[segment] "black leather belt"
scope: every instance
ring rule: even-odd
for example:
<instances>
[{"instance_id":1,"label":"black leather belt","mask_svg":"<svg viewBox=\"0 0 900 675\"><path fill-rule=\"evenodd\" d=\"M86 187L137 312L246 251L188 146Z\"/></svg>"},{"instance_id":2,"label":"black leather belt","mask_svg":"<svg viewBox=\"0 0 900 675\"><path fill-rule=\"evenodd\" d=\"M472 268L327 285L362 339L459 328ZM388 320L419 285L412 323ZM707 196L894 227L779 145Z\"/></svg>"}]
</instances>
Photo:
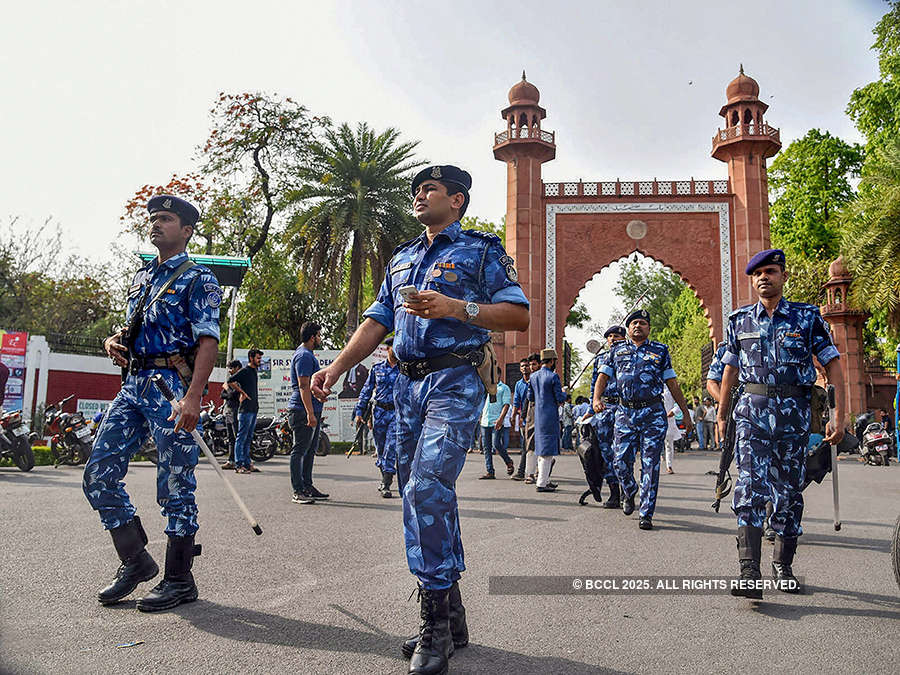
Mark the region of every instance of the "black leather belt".
<instances>
[{"instance_id":1,"label":"black leather belt","mask_svg":"<svg viewBox=\"0 0 900 675\"><path fill-rule=\"evenodd\" d=\"M134 375L143 370L156 369L177 369L175 364L171 361L172 357L182 356L180 352L174 352L172 353L141 355L132 355L130 359L129 368L129 372Z\"/></svg>"},{"instance_id":2,"label":"black leather belt","mask_svg":"<svg viewBox=\"0 0 900 675\"><path fill-rule=\"evenodd\" d=\"M811 393L811 386L783 385L772 385L756 383L743 383L743 392L746 393L772 398L781 397L809 397Z\"/></svg>"},{"instance_id":3,"label":"black leather belt","mask_svg":"<svg viewBox=\"0 0 900 675\"><path fill-rule=\"evenodd\" d=\"M393 403L384 403L376 401L375 406L388 411L392 411L396 408L395 407Z\"/></svg>"},{"instance_id":4,"label":"black leather belt","mask_svg":"<svg viewBox=\"0 0 900 675\"><path fill-rule=\"evenodd\" d=\"M399 369L402 374L411 379L416 380L424 379L428 375L437 371L462 365L468 365L477 369L482 363L484 356L483 350L479 348L466 354L449 353L426 359L399 362Z\"/></svg>"},{"instance_id":5,"label":"black leather belt","mask_svg":"<svg viewBox=\"0 0 900 675\"><path fill-rule=\"evenodd\" d=\"M601 399L604 404L611 405L617 405L619 402L619 397L615 396L602 396Z\"/></svg>"},{"instance_id":6,"label":"black leather belt","mask_svg":"<svg viewBox=\"0 0 900 675\"><path fill-rule=\"evenodd\" d=\"M651 407L662 403L662 397L659 396L645 399L634 399L630 400L620 399L619 404L632 409L642 409Z\"/></svg>"}]
</instances>

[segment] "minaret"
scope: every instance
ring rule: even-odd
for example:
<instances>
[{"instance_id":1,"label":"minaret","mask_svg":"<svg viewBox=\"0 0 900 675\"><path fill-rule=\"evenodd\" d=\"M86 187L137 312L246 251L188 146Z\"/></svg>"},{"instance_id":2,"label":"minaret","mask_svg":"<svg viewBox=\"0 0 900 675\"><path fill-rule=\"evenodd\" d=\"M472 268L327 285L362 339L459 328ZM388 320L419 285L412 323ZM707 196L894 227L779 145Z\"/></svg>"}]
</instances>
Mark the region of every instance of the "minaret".
<instances>
[{"instance_id":1,"label":"minaret","mask_svg":"<svg viewBox=\"0 0 900 675\"><path fill-rule=\"evenodd\" d=\"M776 154L781 147L779 130L766 124L763 116L768 108L767 104L759 100L759 86L755 80L745 75L741 64L739 75L726 88L727 102L718 113L725 119L725 128L719 130L712 140L712 157L727 163L731 187L734 194L733 231L733 250L735 289L734 308L756 302L750 281L743 271L753 254L770 247L767 170L765 161Z\"/></svg>"},{"instance_id":2,"label":"minaret","mask_svg":"<svg viewBox=\"0 0 900 675\"><path fill-rule=\"evenodd\" d=\"M501 117L506 123L506 130L495 135L493 152L496 159L507 162L508 171L506 228L506 251L514 258L520 284L530 303L531 324L527 333L506 332L502 361L511 362L519 360L538 348L557 345L544 345L546 320L544 273L546 266L546 226L543 213L541 164L555 158L555 133L542 130L541 122L546 116L546 110L539 106L540 93L536 87L527 81L523 70L522 79L511 88L508 95L509 105L501 111Z\"/></svg>"},{"instance_id":3,"label":"minaret","mask_svg":"<svg viewBox=\"0 0 900 675\"><path fill-rule=\"evenodd\" d=\"M824 286L826 293L826 302L821 308L821 313L830 326L835 345L841 355L840 362L844 378L845 394L849 413L856 415L865 411L867 407L866 384L863 378L865 371L863 328L870 314L853 307L849 299L852 277L841 255L829 267L829 279Z\"/></svg>"}]
</instances>

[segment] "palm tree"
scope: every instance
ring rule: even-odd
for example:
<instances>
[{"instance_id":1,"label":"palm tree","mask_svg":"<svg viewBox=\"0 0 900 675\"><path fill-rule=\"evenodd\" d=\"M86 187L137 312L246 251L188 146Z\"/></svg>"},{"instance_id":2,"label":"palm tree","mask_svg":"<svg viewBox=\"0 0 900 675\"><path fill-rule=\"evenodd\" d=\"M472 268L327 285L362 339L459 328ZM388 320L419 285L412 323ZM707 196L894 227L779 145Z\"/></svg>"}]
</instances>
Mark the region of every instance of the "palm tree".
<instances>
[{"instance_id":1,"label":"palm tree","mask_svg":"<svg viewBox=\"0 0 900 675\"><path fill-rule=\"evenodd\" d=\"M287 234L308 282L314 284L313 293L318 296L327 291L336 300L346 276L347 310L346 328L348 337L354 332L359 322L361 294L367 265L376 293L384 274L385 267L395 246L417 234L420 228L412 216L409 189L410 172L424 163L413 158L413 151L419 142L401 142L397 130L390 128L378 135L363 122L354 130L344 123L337 130L327 129L322 140L311 144L312 162L301 171L303 187L291 194L288 199L302 208L292 218Z\"/></svg>"},{"instance_id":2,"label":"palm tree","mask_svg":"<svg viewBox=\"0 0 900 675\"><path fill-rule=\"evenodd\" d=\"M887 310L889 324L895 332L900 326L900 217L900 142L882 148L867 164L857 198L841 213L842 249L845 260L854 274L853 295L858 307L869 310Z\"/></svg>"}]
</instances>

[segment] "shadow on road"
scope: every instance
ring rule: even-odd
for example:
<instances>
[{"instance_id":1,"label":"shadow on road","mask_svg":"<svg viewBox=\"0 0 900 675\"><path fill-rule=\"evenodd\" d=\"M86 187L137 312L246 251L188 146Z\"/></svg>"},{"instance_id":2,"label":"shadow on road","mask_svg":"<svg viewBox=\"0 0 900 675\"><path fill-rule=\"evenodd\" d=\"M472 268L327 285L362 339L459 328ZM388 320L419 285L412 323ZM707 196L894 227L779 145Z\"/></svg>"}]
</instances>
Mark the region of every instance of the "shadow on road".
<instances>
[{"instance_id":1,"label":"shadow on road","mask_svg":"<svg viewBox=\"0 0 900 675\"><path fill-rule=\"evenodd\" d=\"M239 642L269 644L296 648L346 653L369 654L393 658L400 664L405 661L399 651L401 641L407 638L387 633L336 605L330 606L363 625L367 630L326 625L238 607L231 607L201 600L172 610L196 628L207 633ZM511 672L544 672L557 674L618 673L564 658L531 656L474 644L453 654L451 671L455 673Z\"/></svg>"},{"instance_id":2,"label":"shadow on road","mask_svg":"<svg viewBox=\"0 0 900 675\"><path fill-rule=\"evenodd\" d=\"M761 602L754 610L760 613L774 618L796 620L811 616L856 616L868 618L880 618L896 620L900 619L900 601L896 597L824 587L806 586L805 595L833 595L840 596L849 600L879 607L889 607L895 609L874 609L870 607L835 607L816 605L779 604L768 602Z\"/></svg>"},{"instance_id":3,"label":"shadow on road","mask_svg":"<svg viewBox=\"0 0 900 675\"><path fill-rule=\"evenodd\" d=\"M493 511L459 508L459 514L464 517L480 519L491 519L500 520L517 519L541 522L567 522L566 519L546 516L525 515ZM336 501L332 500L322 501L316 504L317 508L322 504L326 508L332 507L371 510L380 510L399 511L402 507L400 500L396 499L392 504L380 503L363 503L344 501Z\"/></svg>"}]
</instances>

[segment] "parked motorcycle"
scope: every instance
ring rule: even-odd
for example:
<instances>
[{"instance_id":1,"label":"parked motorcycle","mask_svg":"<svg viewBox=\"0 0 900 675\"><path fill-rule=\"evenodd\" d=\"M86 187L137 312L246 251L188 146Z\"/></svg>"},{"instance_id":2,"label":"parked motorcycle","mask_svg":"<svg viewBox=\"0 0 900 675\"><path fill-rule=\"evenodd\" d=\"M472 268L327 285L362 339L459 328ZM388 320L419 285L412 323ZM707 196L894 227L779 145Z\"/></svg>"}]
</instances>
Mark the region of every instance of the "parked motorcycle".
<instances>
[{"instance_id":1,"label":"parked motorcycle","mask_svg":"<svg viewBox=\"0 0 900 675\"><path fill-rule=\"evenodd\" d=\"M885 430L882 424L878 422L873 422L866 427L864 432L860 449L860 453L867 464L875 466L889 466L891 451L893 443L893 438Z\"/></svg>"},{"instance_id":2,"label":"parked motorcycle","mask_svg":"<svg viewBox=\"0 0 900 675\"><path fill-rule=\"evenodd\" d=\"M278 423L274 418L268 417L258 417L253 438L251 439L250 454L251 460L258 462L264 462L271 458L280 444Z\"/></svg>"},{"instance_id":3,"label":"parked motorcycle","mask_svg":"<svg viewBox=\"0 0 900 675\"><path fill-rule=\"evenodd\" d=\"M2 412L0 419L0 457L11 459L22 472L29 472L34 466L35 460L29 437L29 426L23 417L21 411Z\"/></svg>"},{"instance_id":4,"label":"parked motorcycle","mask_svg":"<svg viewBox=\"0 0 900 675\"><path fill-rule=\"evenodd\" d=\"M215 456L220 457L229 455L229 440L226 422L224 412L224 404L217 411L213 403L209 402L201 411L200 419L203 429L203 437Z\"/></svg>"},{"instance_id":5,"label":"parked motorcycle","mask_svg":"<svg viewBox=\"0 0 900 675\"><path fill-rule=\"evenodd\" d=\"M73 394L46 408L44 418L45 433L52 434L50 441L50 448L54 461L54 467L61 464L72 465L77 465L85 463L90 455L92 433L82 413L78 412L72 413L63 412L62 407L75 396Z\"/></svg>"},{"instance_id":6,"label":"parked motorcycle","mask_svg":"<svg viewBox=\"0 0 900 675\"><path fill-rule=\"evenodd\" d=\"M286 412L275 422L275 433L277 437L277 454L284 455L289 455L293 448L293 433L288 421L290 413ZM322 421L318 447L315 454L318 456L325 456L331 453L331 442L327 435L328 422ZM365 454L364 450L361 454Z\"/></svg>"}]
</instances>

